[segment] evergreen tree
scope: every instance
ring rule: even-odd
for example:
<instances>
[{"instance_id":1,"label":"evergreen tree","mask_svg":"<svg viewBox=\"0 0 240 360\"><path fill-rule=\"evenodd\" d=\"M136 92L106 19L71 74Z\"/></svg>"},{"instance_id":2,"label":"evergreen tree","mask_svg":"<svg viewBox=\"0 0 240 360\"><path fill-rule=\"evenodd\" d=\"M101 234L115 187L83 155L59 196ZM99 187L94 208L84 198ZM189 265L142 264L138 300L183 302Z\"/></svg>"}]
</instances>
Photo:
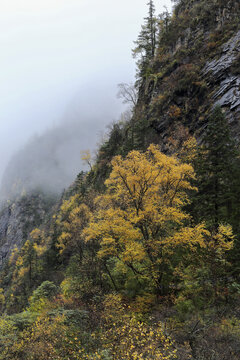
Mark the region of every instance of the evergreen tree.
<instances>
[{"instance_id":1,"label":"evergreen tree","mask_svg":"<svg viewBox=\"0 0 240 360\"><path fill-rule=\"evenodd\" d=\"M139 71L139 78L144 78L145 77L151 61L154 57L156 48L157 26L157 19L155 16L155 7L153 1L154 0L150 0L147 5L149 6L148 17L144 18L145 22L142 28L137 40L135 41L136 47L133 51L133 57L140 57L137 63Z\"/></svg>"},{"instance_id":2,"label":"evergreen tree","mask_svg":"<svg viewBox=\"0 0 240 360\"><path fill-rule=\"evenodd\" d=\"M230 130L226 119L220 107L216 107L213 111L209 119L208 125L204 136L202 140L202 145L199 149L195 165L197 178L197 186L199 190L193 202L194 213L195 217L206 221L216 229L220 222L227 222L233 225L235 219L236 211L237 171L237 161L238 152L234 141L230 134Z\"/></svg>"}]
</instances>

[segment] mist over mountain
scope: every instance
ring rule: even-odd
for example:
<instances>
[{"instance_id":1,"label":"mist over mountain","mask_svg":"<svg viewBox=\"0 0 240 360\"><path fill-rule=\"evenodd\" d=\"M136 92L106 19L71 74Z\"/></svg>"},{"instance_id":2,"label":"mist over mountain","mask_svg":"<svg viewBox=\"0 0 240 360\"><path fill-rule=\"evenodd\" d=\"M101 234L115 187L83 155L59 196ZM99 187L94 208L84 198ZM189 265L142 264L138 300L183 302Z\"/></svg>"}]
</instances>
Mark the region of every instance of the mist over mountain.
<instances>
[{"instance_id":1,"label":"mist over mountain","mask_svg":"<svg viewBox=\"0 0 240 360\"><path fill-rule=\"evenodd\" d=\"M40 135L35 135L18 151L14 155L9 162L3 175L0 194L1 200L11 199L24 193L36 190L53 193L59 193L65 188L69 186L76 176L82 170L86 170L86 166L81 159L81 152L88 149L93 152L96 145L97 138L100 137L99 123L96 119L92 118L83 121L72 120L69 122L64 122L59 125L47 130Z\"/></svg>"},{"instance_id":2,"label":"mist over mountain","mask_svg":"<svg viewBox=\"0 0 240 360\"><path fill-rule=\"evenodd\" d=\"M83 83L82 85L69 102L64 111L62 117L52 123L49 119L49 127L45 127L45 130L32 135L22 146L16 147L14 154L10 158L4 172L0 169L3 174L0 189L0 200L13 199L25 192L30 192L36 190L57 194L70 185L81 170L88 170L81 158L81 151L89 150L93 153L103 133L106 126L118 117L124 111L125 107L117 97L117 82L118 78L115 78L115 82L110 86L107 78L103 78L101 74L96 76L97 83L91 80L88 84ZM36 117L40 116L36 112Z\"/></svg>"},{"instance_id":3,"label":"mist over mountain","mask_svg":"<svg viewBox=\"0 0 240 360\"><path fill-rule=\"evenodd\" d=\"M119 11L124 2L116 4L111 1L48 0L50 6L55 2L65 4L62 13L65 20L68 3L91 7L91 27L85 26L81 34L88 46L93 44L91 34L101 35L99 24L107 26L107 38L100 38L93 46L94 54L81 48L80 57L88 63L88 71L80 65L75 72L84 75L86 81L79 81L82 91L73 90L66 100L48 86L44 95L53 109L49 94L56 96L56 111L41 112L45 107L32 104L27 119L24 114L9 132L15 149L22 147L12 158L12 147L0 141L1 165L4 169L4 155L10 161L3 178L2 197L6 198L0 209L0 360L61 360L72 359L129 360L133 359L172 360L239 360L240 336L240 95L240 0L175 0L172 15L167 9L158 17L154 0L148 0L146 12L133 51L136 62L136 82L119 70L120 55L115 62L106 49L110 47L110 54L116 55L115 48L122 50L117 37L111 42L119 20L124 31L129 32L127 25L136 17L140 1L125 2L123 17ZM93 159L84 167L81 150L93 150L99 133L108 124L108 131L98 145ZM104 54L105 72L101 71L99 46ZM127 112L116 98L116 83L120 99L129 106ZM22 143L16 141L21 131L24 136ZM13 110L20 115L15 102L11 102ZM88 18L86 11L81 13L84 21ZM57 31L59 44L62 40L61 32ZM30 97L26 97L25 105L30 104ZM132 2L136 10L131 14ZM62 90L68 90L65 81ZM7 125L6 117L0 116ZM100 10L107 16L101 17Z\"/></svg>"},{"instance_id":4,"label":"mist over mountain","mask_svg":"<svg viewBox=\"0 0 240 360\"><path fill-rule=\"evenodd\" d=\"M1 50L0 64L2 69L0 87L0 151L1 155L0 170L0 179L12 156L23 146L34 133L42 134L46 128L50 128L59 122L74 97L84 99L78 107L78 122L83 121L94 118L99 125L93 125L88 135L92 137L94 130L101 129L119 115L117 108L112 106L116 92L116 83L133 81L135 73L135 64L131 56L131 48L141 25L141 20L145 15L147 7L145 1L128 1L124 0L120 3L114 3L109 0L100 1L58 0L41 0L40 2L11 0L1 2L0 26ZM159 1L158 8L160 12L164 4L171 5L171 0ZM104 94L108 101L101 101Z\"/></svg>"},{"instance_id":5,"label":"mist over mountain","mask_svg":"<svg viewBox=\"0 0 240 360\"><path fill-rule=\"evenodd\" d=\"M36 135L18 152L13 156L9 163L3 176L1 194L2 198L19 196L23 191L30 191L39 188L51 192L58 192L70 184L82 166L81 161L80 150L89 147L89 142L86 137L86 124L73 123L69 125L65 124L47 131L41 135Z\"/></svg>"}]
</instances>

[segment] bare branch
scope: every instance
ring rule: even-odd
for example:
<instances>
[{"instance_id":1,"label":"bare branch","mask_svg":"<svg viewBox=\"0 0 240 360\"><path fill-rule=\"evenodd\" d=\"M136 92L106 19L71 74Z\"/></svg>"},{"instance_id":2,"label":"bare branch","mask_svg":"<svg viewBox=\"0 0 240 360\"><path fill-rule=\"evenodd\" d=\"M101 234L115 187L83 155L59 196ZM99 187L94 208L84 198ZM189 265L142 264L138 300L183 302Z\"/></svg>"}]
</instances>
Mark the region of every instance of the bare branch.
<instances>
[{"instance_id":1,"label":"bare branch","mask_svg":"<svg viewBox=\"0 0 240 360\"><path fill-rule=\"evenodd\" d=\"M137 104L138 97L137 94L137 90L135 86L131 83L129 84L125 83L121 83L117 85L119 90L116 97L121 98L123 99L123 103L130 104L133 106L136 106Z\"/></svg>"}]
</instances>

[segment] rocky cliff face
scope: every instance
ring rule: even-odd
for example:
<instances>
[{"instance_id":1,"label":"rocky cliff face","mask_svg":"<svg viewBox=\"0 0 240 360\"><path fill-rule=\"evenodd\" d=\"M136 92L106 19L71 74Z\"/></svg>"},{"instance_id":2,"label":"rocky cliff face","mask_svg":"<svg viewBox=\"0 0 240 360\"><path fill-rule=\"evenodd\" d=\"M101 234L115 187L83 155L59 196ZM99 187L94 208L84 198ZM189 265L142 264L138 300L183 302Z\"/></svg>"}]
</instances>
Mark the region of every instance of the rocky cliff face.
<instances>
[{"instance_id":1,"label":"rocky cliff face","mask_svg":"<svg viewBox=\"0 0 240 360\"><path fill-rule=\"evenodd\" d=\"M43 195L39 194L30 194L24 196L8 205L4 206L0 214L0 267L4 261L10 254L14 247L20 247L26 240L29 234L34 228L39 226L45 222L48 213L53 203L53 199L50 199Z\"/></svg>"},{"instance_id":2,"label":"rocky cliff face","mask_svg":"<svg viewBox=\"0 0 240 360\"><path fill-rule=\"evenodd\" d=\"M218 104L222 107L231 126L234 134L240 142L240 16L240 5L239 0L224 1L220 0L181 0L176 7L174 16L170 19L163 20L159 42L155 56L147 75L142 81L139 92L139 100L132 119L122 126L116 124L111 133L109 140L101 149L95 173L91 172L92 182L102 184L109 169L108 165L113 156L120 153L124 155L133 148L139 148L143 150L151 143L158 143L164 151L169 151L169 139L185 137L186 132L190 132L200 139L208 120L209 114L214 106ZM20 247L32 229L45 221L49 208L46 204L46 199L39 195L29 195L5 207L0 214L0 263L4 260L15 246Z\"/></svg>"},{"instance_id":3,"label":"rocky cliff face","mask_svg":"<svg viewBox=\"0 0 240 360\"><path fill-rule=\"evenodd\" d=\"M182 0L176 7L174 16L168 24L163 25L158 48L152 67L152 72L144 81L140 89L139 107L148 120L149 126L153 130L146 139L146 146L153 140L154 132L158 134L158 141L164 151L169 139L179 126L183 126L198 138L201 138L201 133L204 129L211 109L218 104L222 107L236 137L240 140L240 15L240 2L235 0L225 1L218 0L208 1L200 0L196 1Z\"/></svg>"},{"instance_id":4,"label":"rocky cliff face","mask_svg":"<svg viewBox=\"0 0 240 360\"><path fill-rule=\"evenodd\" d=\"M237 33L219 49L219 58L208 61L203 70L203 75L207 80L209 87L214 89L211 95L213 106L219 105L225 109L226 115L230 122L234 128L234 132L240 139L240 128L239 124L240 116L240 31L237 31Z\"/></svg>"}]
</instances>

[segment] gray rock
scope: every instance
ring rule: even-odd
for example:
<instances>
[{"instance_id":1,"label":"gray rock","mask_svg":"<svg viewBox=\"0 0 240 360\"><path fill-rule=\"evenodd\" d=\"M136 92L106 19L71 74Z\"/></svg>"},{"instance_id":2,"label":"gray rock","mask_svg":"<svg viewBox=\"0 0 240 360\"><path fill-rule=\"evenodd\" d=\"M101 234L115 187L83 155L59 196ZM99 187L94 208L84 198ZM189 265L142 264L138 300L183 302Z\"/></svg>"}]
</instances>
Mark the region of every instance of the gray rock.
<instances>
[{"instance_id":1,"label":"gray rock","mask_svg":"<svg viewBox=\"0 0 240 360\"><path fill-rule=\"evenodd\" d=\"M230 39L227 43L222 46L220 58L219 59L215 59L211 61L206 64L203 70L203 75L205 76L209 76L212 81L216 82L222 79L222 77L225 77L226 73L230 68L233 63L236 59L239 54L240 50L240 31L238 31L235 36Z\"/></svg>"},{"instance_id":2,"label":"gray rock","mask_svg":"<svg viewBox=\"0 0 240 360\"><path fill-rule=\"evenodd\" d=\"M240 51L240 30L227 43L222 46L219 59L215 59L207 63L203 70L203 76L207 79L209 84L217 89L212 93L212 98L214 105L219 105L226 108L227 115L230 121L239 120L240 102L240 77L232 74L231 71L231 67L239 55Z\"/></svg>"},{"instance_id":3,"label":"gray rock","mask_svg":"<svg viewBox=\"0 0 240 360\"><path fill-rule=\"evenodd\" d=\"M233 111L240 106L240 78L232 76L225 79L221 82L220 87L213 95L213 99L217 99L218 100L214 103L217 105L218 104L223 107L229 106L227 107L229 107L231 111Z\"/></svg>"},{"instance_id":4,"label":"gray rock","mask_svg":"<svg viewBox=\"0 0 240 360\"><path fill-rule=\"evenodd\" d=\"M8 258L12 251L15 247L20 248L26 240L32 230L36 227L40 226L43 222L46 216L47 212L46 200L43 196L34 194L36 195L27 195L4 207L0 213L0 267L6 258Z\"/></svg>"}]
</instances>

